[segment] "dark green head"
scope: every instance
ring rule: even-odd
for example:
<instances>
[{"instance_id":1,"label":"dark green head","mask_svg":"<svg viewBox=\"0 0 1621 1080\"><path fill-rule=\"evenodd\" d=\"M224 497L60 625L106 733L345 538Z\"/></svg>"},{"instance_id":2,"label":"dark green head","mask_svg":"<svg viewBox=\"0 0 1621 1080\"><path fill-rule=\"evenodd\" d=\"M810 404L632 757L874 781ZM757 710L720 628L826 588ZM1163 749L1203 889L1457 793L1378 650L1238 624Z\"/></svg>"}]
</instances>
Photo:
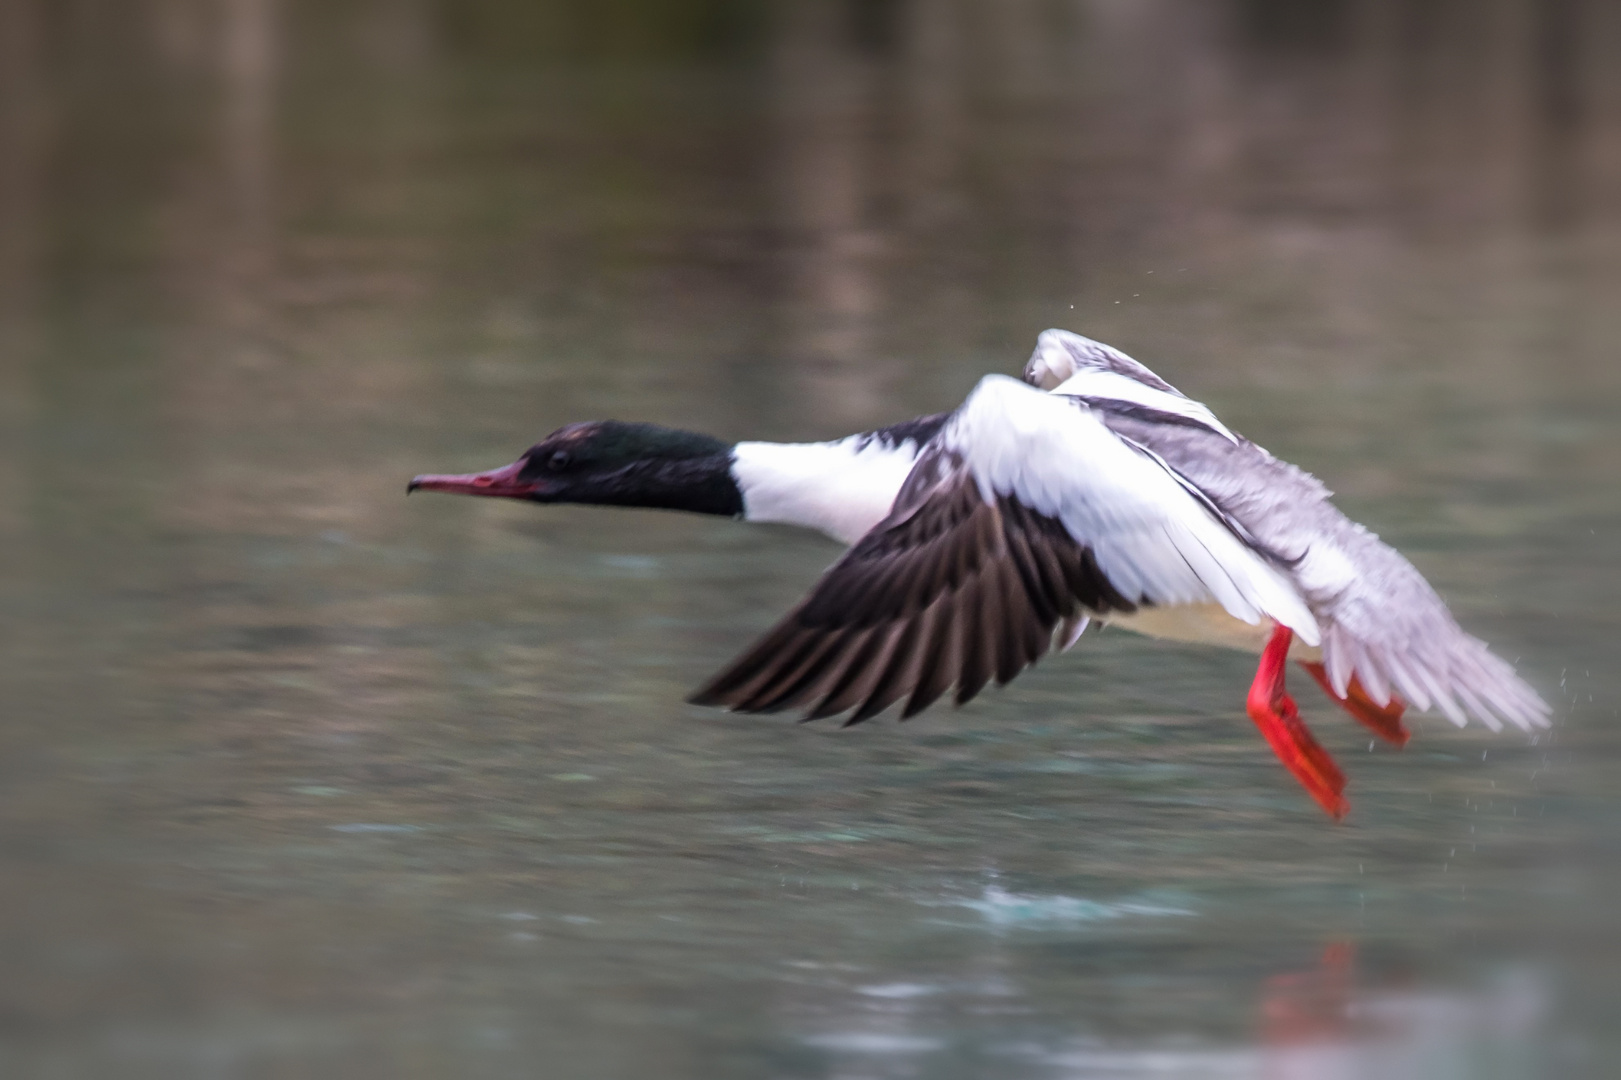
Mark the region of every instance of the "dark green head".
<instances>
[{"instance_id":1,"label":"dark green head","mask_svg":"<svg viewBox=\"0 0 1621 1080\"><path fill-rule=\"evenodd\" d=\"M543 503L574 503L665 508L734 516L742 512L742 497L731 474L732 446L710 436L651 424L610 421L580 422L563 427L536 444L510 465L481 473L461 475L421 475L409 482L408 493L417 489L525 499Z\"/></svg>"}]
</instances>

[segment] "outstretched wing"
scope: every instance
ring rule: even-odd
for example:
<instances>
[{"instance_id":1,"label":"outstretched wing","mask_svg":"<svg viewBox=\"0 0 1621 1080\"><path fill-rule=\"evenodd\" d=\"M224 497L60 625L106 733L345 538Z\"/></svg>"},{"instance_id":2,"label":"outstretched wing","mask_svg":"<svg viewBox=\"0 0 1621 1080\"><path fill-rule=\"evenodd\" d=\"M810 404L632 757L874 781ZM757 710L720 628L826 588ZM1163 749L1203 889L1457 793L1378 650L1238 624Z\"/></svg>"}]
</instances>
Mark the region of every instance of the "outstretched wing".
<instances>
[{"instance_id":1,"label":"outstretched wing","mask_svg":"<svg viewBox=\"0 0 1621 1080\"><path fill-rule=\"evenodd\" d=\"M1218 602L1235 617L1254 624L1269 616L1315 645L1319 626L1293 587L1156 456L1116 437L1086 408L997 375L984 378L914 466L890 513L825 574L807 597L748 651L693 696L692 701L759 713L804 706L812 719L855 709L848 723L865 720L906 695L905 716L914 715L954 687L959 705L975 696L992 677L1003 684L1047 652L1061 622L1068 639L1089 614L1136 610L1138 606Z\"/></svg>"},{"instance_id":2,"label":"outstretched wing","mask_svg":"<svg viewBox=\"0 0 1621 1080\"><path fill-rule=\"evenodd\" d=\"M1245 441L1234 442L1179 417L1137 409L1127 402L1093 401L1097 414L1118 436L1155 452L1253 539L1253 546L1288 559L1290 577L1320 618L1323 662L1335 695L1344 698L1353 675L1377 705L1386 706L1394 693L1415 709L1438 709L1460 726L1470 714L1496 730L1506 720L1526 730L1548 726L1549 707L1506 663L1461 629L1442 600L1407 558L1334 508L1328 491L1318 480Z\"/></svg>"}]
</instances>

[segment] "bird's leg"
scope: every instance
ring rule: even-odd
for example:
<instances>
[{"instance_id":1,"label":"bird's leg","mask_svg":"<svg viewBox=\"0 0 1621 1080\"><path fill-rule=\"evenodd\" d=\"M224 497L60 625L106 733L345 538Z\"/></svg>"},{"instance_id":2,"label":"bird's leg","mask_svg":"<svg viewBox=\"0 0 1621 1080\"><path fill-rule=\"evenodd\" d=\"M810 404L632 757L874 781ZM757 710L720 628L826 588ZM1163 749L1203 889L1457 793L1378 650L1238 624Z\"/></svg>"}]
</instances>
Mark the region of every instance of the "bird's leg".
<instances>
[{"instance_id":1,"label":"bird's leg","mask_svg":"<svg viewBox=\"0 0 1621 1080\"><path fill-rule=\"evenodd\" d=\"M1247 699L1247 711L1283 764L1327 812L1339 820L1349 810L1349 804L1341 795L1346 783L1344 776L1330 756L1317 742L1301 720L1296 705L1285 689L1287 656L1293 635L1287 627L1278 624L1266 645Z\"/></svg>"},{"instance_id":2,"label":"bird's leg","mask_svg":"<svg viewBox=\"0 0 1621 1080\"><path fill-rule=\"evenodd\" d=\"M1393 693L1387 705L1381 706L1374 701L1354 675L1349 682L1345 696L1341 697L1333 688L1322 663L1301 661L1299 665L1308 672L1331 698L1357 720L1384 739L1398 746L1403 746L1410 740L1410 733L1401 721L1406 707Z\"/></svg>"}]
</instances>

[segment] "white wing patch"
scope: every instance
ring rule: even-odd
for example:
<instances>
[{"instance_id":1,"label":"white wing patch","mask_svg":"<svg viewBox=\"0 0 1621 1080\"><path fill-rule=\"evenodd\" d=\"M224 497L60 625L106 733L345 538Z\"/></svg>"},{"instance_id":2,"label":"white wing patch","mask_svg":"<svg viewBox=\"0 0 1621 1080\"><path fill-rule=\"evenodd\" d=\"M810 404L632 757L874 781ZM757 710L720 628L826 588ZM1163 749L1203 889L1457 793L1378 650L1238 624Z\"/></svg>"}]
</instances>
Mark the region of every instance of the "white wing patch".
<instances>
[{"instance_id":1,"label":"white wing patch","mask_svg":"<svg viewBox=\"0 0 1621 1080\"><path fill-rule=\"evenodd\" d=\"M1131 599L1162 605L1218 603L1235 618L1256 625L1266 616L1292 629L1308 646L1320 643L1319 625L1294 587L1279 572L1237 538L1159 464L1125 444L1088 410L1004 376L984 377L939 438L963 456L988 502L1005 494L1043 515L1058 519L1077 541L1093 549L1099 567L1119 592ZM1110 373L1082 372L1073 379L1111 377L1147 393L1201 407Z\"/></svg>"},{"instance_id":2,"label":"white wing patch","mask_svg":"<svg viewBox=\"0 0 1621 1080\"><path fill-rule=\"evenodd\" d=\"M1207 427L1234 443L1238 442L1237 437L1219 421L1207 406L1180 394L1157 389L1115 372L1083 369L1058 385L1051 393L1060 396L1106 399L1139 405L1161 412L1189 419Z\"/></svg>"}]
</instances>

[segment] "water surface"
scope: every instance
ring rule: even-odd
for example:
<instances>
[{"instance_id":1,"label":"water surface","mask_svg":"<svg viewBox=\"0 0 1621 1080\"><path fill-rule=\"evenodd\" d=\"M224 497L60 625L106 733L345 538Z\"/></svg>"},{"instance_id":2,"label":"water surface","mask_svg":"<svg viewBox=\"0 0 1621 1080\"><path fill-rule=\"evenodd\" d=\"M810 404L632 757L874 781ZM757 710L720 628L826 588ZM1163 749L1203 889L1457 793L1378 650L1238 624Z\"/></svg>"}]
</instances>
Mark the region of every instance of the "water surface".
<instances>
[{"instance_id":1,"label":"water surface","mask_svg":"<svg viewBox=\"0 0 1621 1080\"><path fill-rule=\"evenodd\" d=\"M848 25L814 5L679 5L668 24L528 24L500 5L240 3L221 17L180 2L72 21L26 5L8 85L0 212L0 636L0 1064L13 1076L1304 1077L1603 1076L1615 1057L1621 502L1621 239L1614 84L1600 45L1557 51L1614 37L1601 5L1509 5L1479 33L1358 3L1320 24L1255 4L925 5ZM985 371L1013 372L1052 324L1112 341L1338 492L1341 507L1397 545L1554 706L1554 730L1534 739L1423 720L1406 751L1374 746L1300 678L1302 708L1351 776L1352 816L1334 827L1277 766L1241 710L1251 659L1104 632L965 709L846 729L695 709L682 698L805 590L837 548L809 534L676 515L403 498L411 474L496 466L562 422L615 415L742 437L827 437L953 406Z\"/></svg>"}]
</instances>

